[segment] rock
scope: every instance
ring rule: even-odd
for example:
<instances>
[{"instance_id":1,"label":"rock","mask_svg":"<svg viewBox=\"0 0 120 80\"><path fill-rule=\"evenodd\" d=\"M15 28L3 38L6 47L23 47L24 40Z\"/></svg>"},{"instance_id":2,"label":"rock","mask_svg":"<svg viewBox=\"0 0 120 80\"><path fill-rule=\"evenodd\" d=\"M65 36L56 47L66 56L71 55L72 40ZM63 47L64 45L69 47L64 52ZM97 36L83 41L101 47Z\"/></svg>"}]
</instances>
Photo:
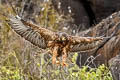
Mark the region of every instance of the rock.
<instances>
[{"instance_id":1,"label":"rock","mask_svg":"<svg viewBox=\"0 0 120 80\"><path fill-rule=\"evenodd\" d=\"M72 16L74 20L74 24L78 25L76 26L83 25L86 27L89 27L90 25L89 17L82 3L83 2L81 2L78 0L52 0L54 7L55 5L55 10L56 8L58 12L61 12L65 14L66 15L72 15ZM60 8L61 9L58 9L59 3L61 5ZM71 10L71 13L68 11Z\"/></svg>"},{"instance_id":2,"label":"rock","mask_svg":"<svg viewBox=\"0 0 120 80\"><path fill-rule=\"evenodd\" d=\"M88 0L92 5L91 6L93 10L96 17L97 22L99 22L103 19L115 12L120 10L120 0Z\"/></svg>"},{"instance_id":3,"label":"rock","mask_svg":"<svg viewBox=\"0 0 120 80\"><path fill-rule=\"evenodd\" d=\"M117 56L109 60L109 64L110 68L113 78L113 80L120 80L120 54L117 55Z\"/></svg>"}]
</instances>

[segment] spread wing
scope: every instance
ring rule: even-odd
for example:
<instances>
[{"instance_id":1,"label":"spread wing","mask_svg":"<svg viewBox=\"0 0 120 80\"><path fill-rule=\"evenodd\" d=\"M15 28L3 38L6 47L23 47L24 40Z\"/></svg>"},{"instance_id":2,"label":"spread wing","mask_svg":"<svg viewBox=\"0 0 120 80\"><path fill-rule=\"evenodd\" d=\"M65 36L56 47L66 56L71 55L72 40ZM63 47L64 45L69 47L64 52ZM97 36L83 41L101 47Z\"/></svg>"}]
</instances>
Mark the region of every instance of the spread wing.
<instances>
[{"instance_id":1,"label":"spread wing","mask_svg":"<svg viewBox=\"0 0 120 80\"><path fill-rule=\"evenodd\" d=\"M48 47L47 46L48 41L49 41L53 40L55 36L54 32L50 31L50 30L39 27L35 25L29 23L23 20L18 16L14 17L13 15L10 19L10 22L9 22L12 29L21 36L23 37L30 42L35 45L39 47L44 49Z\"/></svg>"},{"instance_id":2,"label":"spread wing","mask_svg":"<svg viewBox=\"0 0 120 80\"><path fill-rule=\"evenodd\" d=\"M114 36L120 33L119 32L118 30L120 29L118 29L120 24L119 22L115 25L115 29L110 36L106 37L82 37L70 36L70 40L71 38L70 43L71 41L70 47L70 51L73 52L82 51L86 52L92 50L96 50L96 51L100 49L98 48L102 48L100 47L104 46L104 44L108 41Z\"/></svg>"},{"instance_id":3,"label":"spread wing","mask_svg":"<svg viewBox=\"0 0 120 80\"><path fill-rule=\"evenodd\" d=\"M73 52L79 52L77 51L85 52L96 49L99 47L101 46L99 45L101 45L109 39L111 38L109 37L110 38L96 37L79 37L71 36L71 40L70 51Z\"/></svg>"}]
</instances>

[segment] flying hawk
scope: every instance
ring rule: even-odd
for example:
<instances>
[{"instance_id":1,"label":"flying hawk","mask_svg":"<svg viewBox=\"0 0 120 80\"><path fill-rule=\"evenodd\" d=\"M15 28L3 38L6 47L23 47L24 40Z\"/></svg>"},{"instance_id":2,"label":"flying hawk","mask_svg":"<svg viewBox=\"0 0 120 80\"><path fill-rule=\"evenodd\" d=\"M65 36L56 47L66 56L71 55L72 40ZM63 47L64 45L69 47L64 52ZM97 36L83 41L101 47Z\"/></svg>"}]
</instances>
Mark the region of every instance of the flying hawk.
<instances>
[{"instance_id":1,"label":"flying hawk","mask_svg":"<svg viewBox=\"0 0 120 80\"><path fill-rule=\"evenodd\" d=\"M57 60L57 57L62 56L62 65L64 66L68 65L66 63L66 59L69 51L70 52L74 52L83 51L87 51L92 50L98 47L106 38L102 37L80 37L68 35L67 33L63 32L53 32L47 29L43 28L40 27L34 24L32 24L23 20L23 19L18 16L13 16L11 17L9 22L12 29L18 34L22 37L24 38L36 46L40 47L38 48L46 49L46 48L50 49L50 53L53 55L52 58L52 62L53 64L57 64L61 63Z\"/></svg>"}]
</instances>

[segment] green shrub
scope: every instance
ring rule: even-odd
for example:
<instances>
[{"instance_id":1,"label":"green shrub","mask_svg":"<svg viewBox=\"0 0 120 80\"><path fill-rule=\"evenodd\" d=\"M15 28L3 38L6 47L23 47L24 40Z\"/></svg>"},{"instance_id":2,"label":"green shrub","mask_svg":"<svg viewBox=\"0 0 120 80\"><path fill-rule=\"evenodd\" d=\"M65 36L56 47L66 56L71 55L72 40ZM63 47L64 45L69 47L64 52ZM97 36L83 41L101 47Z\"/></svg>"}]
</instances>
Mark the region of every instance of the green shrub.
<instances>
[{"instance_id":1,"label":"green shrub","mask_svg":"<svg viewBox=\"0 0 120 80\"><path fill-rule=\"evenodd\" d=\"M112 76L110 71L108 67L107 67L103 64L101 65L97 68L90 68L87 66L82 66L84 67L80 69L75 63L77 55L77 53L75 53L72 59L73 63L74 61L74 66L70 68L69 69L70 74L69 74L72 79L70 80L112 80Z\"/></svg>"},{"instance_id":2,"label":"green shrub","mask_svg":"<svg viewBox=\"0 0 120 80\"><path fill-rule=\"evenodd\" d=\"M21 77L19 69L16 67L17 68L12 68L12 66L10 67L11 66L6 67L8 66L2 66L0 69L0 80L23 80L23 78Z\"/></svg>"}]
</instances>

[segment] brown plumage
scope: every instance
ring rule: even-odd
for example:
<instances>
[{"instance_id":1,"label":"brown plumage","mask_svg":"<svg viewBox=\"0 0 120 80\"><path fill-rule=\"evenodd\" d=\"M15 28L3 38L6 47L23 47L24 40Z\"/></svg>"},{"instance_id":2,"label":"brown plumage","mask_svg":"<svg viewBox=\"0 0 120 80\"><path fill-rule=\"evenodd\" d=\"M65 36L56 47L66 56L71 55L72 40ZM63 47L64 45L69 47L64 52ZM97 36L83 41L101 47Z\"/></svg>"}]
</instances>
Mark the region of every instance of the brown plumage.
<instances>
[{"instance_id":1,"label":"brown plumage","mask_svg":"<svg viewBox=\"0 0 120 80\"><path fill-rule=\"evenodd\" d=\"M52 60L53 64L59 64L59 60L58 62L56 58L57 57L62 55L62 65L68 65L64 62L66 62L66 60L68 52L74 52L83 51L87 51L95 49L108 38L100 37L81 37L68 35L67 33L61 32L53 32L47 29L39 27L33 24L27 22L22 19L18 16L14 17L13 15L10 19L10 24L12 29L21 36L23 37L30 42L35 45L39 47L40 48L44 49L48 48L50 49L50 53L53 55Z\"/></svg>"}]
</instances>

